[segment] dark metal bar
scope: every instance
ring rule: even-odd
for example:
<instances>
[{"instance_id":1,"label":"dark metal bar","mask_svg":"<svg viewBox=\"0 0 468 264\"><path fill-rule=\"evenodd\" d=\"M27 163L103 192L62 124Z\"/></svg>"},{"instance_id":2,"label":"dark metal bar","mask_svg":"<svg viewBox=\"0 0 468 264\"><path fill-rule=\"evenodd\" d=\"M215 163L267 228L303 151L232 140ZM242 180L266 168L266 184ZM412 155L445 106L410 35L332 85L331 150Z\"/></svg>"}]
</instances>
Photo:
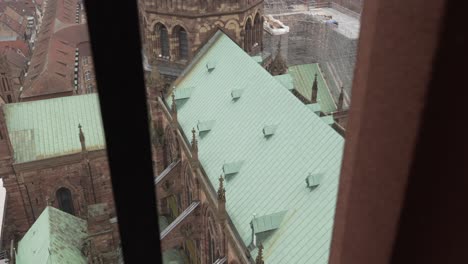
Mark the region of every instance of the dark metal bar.
<instances>
[{"instance_id":1,"label":"dark metal bar","mask_svg":"<svg viewBox=\"0 0 468 264\"><path fill-rule=\"evenodd\" d=\"M142 65L141 50L137 5L137 1L85 0L97 82L112 182L121 239L123 255L125 263L154 263L161 262L161 257L157 213L155 196L147 106L144 84L144 74Z\"/></svg>"}]
</instances>

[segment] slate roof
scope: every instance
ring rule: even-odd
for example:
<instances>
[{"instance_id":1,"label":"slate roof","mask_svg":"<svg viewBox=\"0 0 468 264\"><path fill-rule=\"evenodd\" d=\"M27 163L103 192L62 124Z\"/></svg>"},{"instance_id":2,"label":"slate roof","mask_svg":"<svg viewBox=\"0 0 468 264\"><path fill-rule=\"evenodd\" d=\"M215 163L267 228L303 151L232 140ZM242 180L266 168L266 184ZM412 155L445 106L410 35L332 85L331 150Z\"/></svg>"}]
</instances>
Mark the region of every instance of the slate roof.
<instances>
[{"instance_id":1,"label":"slate roof","mask_svg":"<svg viewBox=\"0 0 468 264\"><path fill-rule=\"evenodd\" d=\"M327 113L336 111L337 109L336 105L331 95L328 87L324 79L321 71L319 66L316 62L315 64L308 64L292 66L289 67L289 73L292 77L296 91L309 100L311 100L312 94L312 88L314 79L314 75L317 73L318 92L317 97L319 103L323 112Z\"/></svg>"},{"instance_id":2,"label":"slate roof","mask_svg":"<svg viewBox=\"0 0 468 264\"><path fill-rule=\"evenodd\" d=\"M226 192L226 209L236 229L247 247L252 241L251 223L254 215L258 218L285 212L276 229L257 234L257 242L263 241L264 249L264 259L266 263L305 263L324 264L328 261L344 139L285 88L253 59L223 33L218 31L214 36L200 51L175 83L176 90L181 90L191 87L192 91L189 99L175 101L178 105L178 119L186 138L191 138L191 129L197 126L198 120L216 120L211 130L198 137L199 159L214 189L218 187L218 179L226 162L243 161L242 165L237 173L226 176L225 186ZM323 177L321 184L312 191L307 187L306 179L310 173L321 173ZM275 133L268 137L263 136L264 125L277 125ZM231 90L244 89L241 97L234 101L231 96ZM206 69L208 62L215 64L215 69L210 72ZM251 253L255 260L257 249L253 249ZM171 106L171 99L166 98L166 102Z\"/></svg>"},{"instance_id":3,"label":"slate roof","mask_svg":"<svg viewBox=\"0 0 468 264\"><path fill-rule=\"evenodd\" d=\"M4 113L7 127L14 152L15 162L20 163L81 152L81 145L79 139L78 123L82 125L82 129L86 139L86 145L88 150L105 149L105 140L97 94L89 94L27 102L8 104L3 106Z\"/></svg>"},{"instance_id":4,"label":"slate roof","mask_svg":"<svg viewBox=\"0 0 468 264\"><path fill-rule=\"evenodd\" d=\"M18 250L16 256L16 264L83 264L87 263L87 259L81 252L81 248L87 235L87 225L86 221L52 207L47 206L36 221L21 240L18 245Z\"/></svg>"}]
</instances>

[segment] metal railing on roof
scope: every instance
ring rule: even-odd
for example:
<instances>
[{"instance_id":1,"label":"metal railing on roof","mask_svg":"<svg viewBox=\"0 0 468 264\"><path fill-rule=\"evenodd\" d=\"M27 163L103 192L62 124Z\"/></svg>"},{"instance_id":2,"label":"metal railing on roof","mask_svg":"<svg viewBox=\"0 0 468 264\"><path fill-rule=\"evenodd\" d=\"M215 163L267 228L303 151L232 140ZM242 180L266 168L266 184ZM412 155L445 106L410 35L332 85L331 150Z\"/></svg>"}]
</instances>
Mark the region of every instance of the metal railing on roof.
<instances>
[{"instance_id":1,"label":"metal railing on roof","mask_svg":"<svg viewBox=\"0 0 468 264\"><path fill-rule=\"evenodd\" d=\"M4 251L0 251L0 260L6 260L8 261L10 257L9 254L10 253L6 250L2 250ZM4 262L7 263L9 262Z\"/></svg>"},{"instance_id":2,"label":"metal railing on roof","mask_svg":"<svg viewBox=\"0 0 468 264\"><path fill-rule=\"evenodd\" d=\"M161 241L162 240L179 224L188 216L200 205L200 201L194 201L191 205L180 214L167 228L161 232L160 237Z\"/></svg>"},{"instance_id":3,"label":"metal railing on roof","mask_svg":"<svg viewBox=\"0 0 468 264\"><path fill-rule=\"evenodd\" d=\"M161 172L161 174L156 177L155 182L156 185L171 172L173 168L174 168L180 163L180 159L178 159L178 160L171 163L166 169Z\"/></svg>"},{"instance_id":4,"label":"metal railing on roof","mask_svg":"<svg viewBox=\"0 0 468 264\"><path fill-rule=\"evenodd\" d=\"M216 260L213 264L222 264L226 263L227 259L227 257L222 257L224 258L220 258Z\"/></svg>"}]
</instances>

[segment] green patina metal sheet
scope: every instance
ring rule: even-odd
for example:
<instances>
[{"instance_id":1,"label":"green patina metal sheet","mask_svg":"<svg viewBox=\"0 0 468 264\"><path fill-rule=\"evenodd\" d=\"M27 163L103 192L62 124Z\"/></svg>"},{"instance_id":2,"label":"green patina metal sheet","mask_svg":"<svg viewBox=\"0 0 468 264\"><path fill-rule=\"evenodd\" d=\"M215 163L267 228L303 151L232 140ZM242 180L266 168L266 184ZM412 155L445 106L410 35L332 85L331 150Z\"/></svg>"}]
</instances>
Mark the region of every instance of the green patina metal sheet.
<instances>
[{"instance_id":1,"label":"green patina metal sheet","mask_svg":"<svg viewBox=\"0 0 468 264\"><path fill-rule=\"evenodd\" d=\"M318 93L317 96L318 101L321 105L322 111L326 113L336 111L337 109L336 105L331 95L328 87L323 77L322 73L318 64L310 64L298 65L289 67L288 72L293 77L294 87L301 95L310 100L312 96L312 88L314 79L314 75L317 74Z\"/></svg>"},{"instance_id":2,"label":"green patina metal sheet","mask_svg":"<svg viewBox=\"0 0 468 264\"><path fill-rule=\"evenodd\" d=\"M263 60L262 56L252 56L252 59L259 64L262 64Z\"/></svg>"},{"instance_id":3,"label":"green patina metal sheet","mask_svg":"<svg viewBox=\"0 0 468 264\"><path fill-rule=\"evenodd\" d=\"M243 163L243 161L236 161L238 162L233 162L224 164L223 166L223 170L224 174L228 175L231 174L237 173L239 172L241 167Z\"/></svg>"},{"instance_id":4,"label":"green patina metal sheet","mask_svg":"<svg viewBox=\"0 0 468 264\"><path fill-rule=\"evenodd\" d=\"M176 100L182 99L186 99L190 98L190 96L194 88L195 87L188 87L185 89L176 90L174 95Z\"/></svg>"},{"instance_id":5,"label":"green patina metal sheet","mask_svg":"<svg viewBox=\"0 0 468 264\"><path fill-rule=\"evenodd\" d=\"M81 151L81 147L79 136L78 124L82 124L82 129L86 139L86 145L88 150L104 149L105 145L104 133L101 120L101 116L97 94L73 96L37 101L9 104L3 106L7 126L12 143L16 163L21 163L53 157L76 153Z\"/></svg>"},{"instance_id":6,"label":"green patina metal sheet","mask_svg":"<svg viewBox=\"0 0 468 264\"><path fill-rule=\"evenodd\" d=\"M178 121L186 137L192 138L192 128L196 127L198 120L216 120L216 124L206 136L197 136L200 161L214 189L218 188L220 172L226 162L244 160L242 167L236 175L225 182L226 196L227 200L226 209L236 229L246 245L252 242L252 230L250 224L254 214L260 216L278 212L287 211L279 228L262 241L264 248L265 263L303 263L326 264L328 260L344 141L342 137L299 100L222 32L218 32L201 50L176 82L179 90L185 87L196 87L191 96L178 112ZM311 192L304 181L309 172L324 174L319 188ZM263 135L262 130L266 124L278 124L274 136L268 138ZM244 89L241 99L232 101L231 92L236 89ZM206 67L207 62L217 59L216 70L208 73ZM255 260L257 248L250 252ZM165 98L170 106L172 100Z\"/></svg>"},{"instance_id":7,"label":"green patina metal sheet","mask_svg":"<svg viewBox=\"0 0 468 264\"><path fill-rule=\"evenodd\" d=\"M87 263L87 258L82 254L81 249L87 234L87 225L86 221L52 207L48 206L42 213L18 244L18 248L16 256L16 264L83 264Z\"/></svg>"},{"instance_id":8,"label":"green patina metal sheet","mask_svg":"<svg viewBox=\"0 0 468 264\"><path fill-rule=\"evenodd\" d=\"M321 107L319 103L315 103L313 104L309 104L305 105L313 112L316 113L321 111Z\"/></svg>"},{"instance_id":9,"label":"green patina metal sheet","mask_svg":"<svg viewBox=\"0 0 468 264\"><path fill-rule=\"evenodd\" d=\"M322 179L322 174L320 173L314 173L316 174L309 173L309 174L306 179L306 184L307 182L308 187L315 187L319 185Z\"/></svg>"},{"instance_id":10,"label":"green patina metal sheet","mask_svg":"<svg viewBox=\"0 0 468 264\"><path fill-rule=\"evenodd\" d=\"M215 120L210 120L206 121L199 121L197 125L197 129L201 132L203 132L210 131L213 127L215 124Z\"/></svg>"},{"instance_id":11,"label":"green patina metal sheet","mask_svg":"<svg viewBox=\"0 0 468 264\"><path fill-rule=\"evenodd\" d=\"M286 211L282 211L282 212L275 213L266 215L259 217L254 218L252 221L252 225L253 229L256 234L259 233L267 231L274 230L280 227L280 225L282 222L286 213Z\"/></svg>"},{"instance_id":12,"label":"green patina metal sheet","mask_svg":"<svg viewBox=\"0 0 468 264\"><path fill-rule=\"evenodd\" d=\"M263 128L263 134L266 136L270 136L274 134L278 126L276 125L268 125Z\"/></svg>"},{"instance_id":13,"label":"green patina metal sheet","mask_svg":"<svg viewBox=\"0 0 468 264\"><path fill-rule=\"evenodd\" d=\"M334 123L334 120L332 115L328 115L330 116L324 116L320 118L326 123L326 124L331 125Z\"/></svg>"},{"instance_id":14,"label":"green patina metal sheet","mask_svg":"<svg viewBox=\"0 0 468 264\"><path fill-rule=\"evenodd\" d=\"M294 84L292 76L289 74L284 74L282 75L278 75L273 77L280 82L283 86L289 90L293 90L294 88Z\"/></svg>"},{"instance_id":15,"label":"green patina metal sheet","mask_svg":"<svg viewBox=\"0 0 468 264\"><path fill-rule=\"evenodd\" d=\"M241 97L243 90L244 89L236 89L232 91L231 94L231 95L233 99L237 99Z\"/></svg>"}]
</instances>

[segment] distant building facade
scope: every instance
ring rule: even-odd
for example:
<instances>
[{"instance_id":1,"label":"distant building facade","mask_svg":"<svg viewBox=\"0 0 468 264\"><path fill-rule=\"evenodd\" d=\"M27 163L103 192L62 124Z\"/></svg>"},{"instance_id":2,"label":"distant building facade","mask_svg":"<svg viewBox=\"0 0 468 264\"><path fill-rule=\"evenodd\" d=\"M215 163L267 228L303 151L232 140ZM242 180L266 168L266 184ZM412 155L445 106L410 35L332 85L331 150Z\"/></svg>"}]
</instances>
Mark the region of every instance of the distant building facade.
<instances>
[{"instance_id":1,"label":"distant building facade","mask_svg":"<svg viewBox=\"0 0 468 264\"><path fill-rule=\"evenodd\" d=\"M9 248L13 240L14 247L37 220L47 206L52 206L88 222L89 232L92 238L88 244L96 257L103 259L104 263L114 263L118 255L119 238L117 228L117 222L111 185L110 176L97 96L92 94L15 104L6 104L0 107L0 176L3 180L7 195L2 241L3 248ZM34 119L28 121L28 115Z\"/></svg>"},{"instance_id":2,"label":"distant building facade","mask_svg":"<svg viewBox=\"0 0 468 264\"><path fill-rule=\"evenodd\" d=\"M141 29L144 36L143 40L151 63L156 60L162 74L174 80L201 47L214 33L217 29L221 29L246 51L250 53L257 53L262 49L263 29L263 0L242 0L238 1L224 0L219 1L193 0L171 0L167 1L157 0L141 0L139 4L141 21Z\"/></svg>"}]
</instances>

